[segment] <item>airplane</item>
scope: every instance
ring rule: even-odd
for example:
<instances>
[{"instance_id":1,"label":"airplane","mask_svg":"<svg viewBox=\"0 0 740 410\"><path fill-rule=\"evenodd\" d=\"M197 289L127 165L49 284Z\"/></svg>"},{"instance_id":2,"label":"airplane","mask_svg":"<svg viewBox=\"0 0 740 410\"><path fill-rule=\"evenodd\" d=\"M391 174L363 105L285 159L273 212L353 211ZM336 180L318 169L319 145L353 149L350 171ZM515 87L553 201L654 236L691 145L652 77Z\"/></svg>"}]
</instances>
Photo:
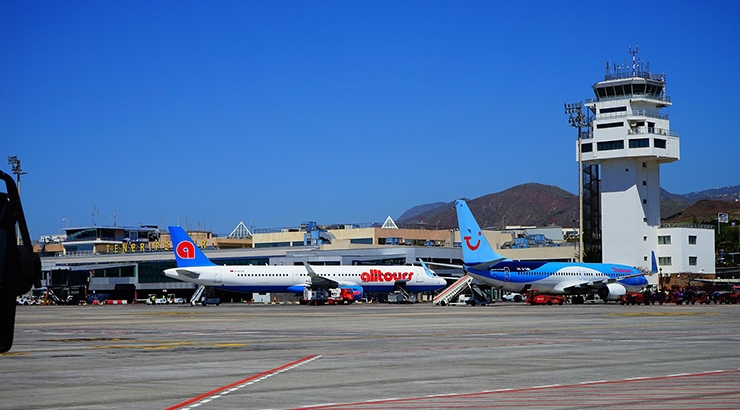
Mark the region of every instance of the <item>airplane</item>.
<instances>
[{"instance_id":1,"label":"airplane","mask_svg":"<svg viewBox=\"0 0 740 410\"><path fill-rule=\"evenodd\" d=\"M447 285L447 281L437 275L422 262L422 266L337 265L333 266L311 266L306 262L300 266L217 265L210 261L200 249L180 226L169 226L177 267L164 270L164 274L169 277L203 286L212 287L228 291L251 293L291 293L303 295L305 289L348 289L358 301L365 292L393 292L398 284L410 292L421 292L438 290Z\"/></svg>"},{"instance_id":2,"label":"airplane","mask_svg":"<svg viewBox=\"0 0 740 410\"><path fill-rule=\"evenodd\" d=\"M536 291L543 294L568 295L598 294L602 300L615 301L627 292L638 292L648 284L646 273L637 268L623 265L604 263L595 263L524 261L511 260L495 252L488 242L465 201L457 199L456 208L462 245L464 266L467 273L481 282L502 290L519 293L530 291ZM652 270L650 274L658 272L653 251L652 256Z\"/></svg>"}]
</instances>

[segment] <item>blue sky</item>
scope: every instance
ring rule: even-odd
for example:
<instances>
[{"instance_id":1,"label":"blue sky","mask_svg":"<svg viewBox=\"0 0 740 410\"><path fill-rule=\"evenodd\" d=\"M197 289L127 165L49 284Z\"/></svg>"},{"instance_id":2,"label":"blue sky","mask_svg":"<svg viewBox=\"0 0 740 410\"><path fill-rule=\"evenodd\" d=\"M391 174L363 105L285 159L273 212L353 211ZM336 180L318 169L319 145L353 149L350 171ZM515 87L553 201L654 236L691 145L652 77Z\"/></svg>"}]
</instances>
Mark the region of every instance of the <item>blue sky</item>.
<instances>
[{"instance_id":1,"label":"blue sky","mask_svg":"<svg viewBox=\"0 0 740 410\"><path fill-rule=\"evenodd\" d=\"M622 64L634 44L653 72L666 73L671 126L681 137L681 160L661 167L662 187L677 194L740 183L737 155L740 150L740 82L737 77L740 2L567 2L422 1L147 1L3 1L0 5L0 170L11 173L4 156L18 155L24 171L21 193L32 237L56 233L64 226L92 225L94 208L98 208L97 225L116 225L181 224L228 234L240 220L257 228L296 226L310 219L321 224L379 222L417 205L466 197L474 198L532 181L577 192L577 168L574 151L575 132L568 124L562 104L593 97L591 86L604 78L606 60Z\"/></svg>"}]
</instances>

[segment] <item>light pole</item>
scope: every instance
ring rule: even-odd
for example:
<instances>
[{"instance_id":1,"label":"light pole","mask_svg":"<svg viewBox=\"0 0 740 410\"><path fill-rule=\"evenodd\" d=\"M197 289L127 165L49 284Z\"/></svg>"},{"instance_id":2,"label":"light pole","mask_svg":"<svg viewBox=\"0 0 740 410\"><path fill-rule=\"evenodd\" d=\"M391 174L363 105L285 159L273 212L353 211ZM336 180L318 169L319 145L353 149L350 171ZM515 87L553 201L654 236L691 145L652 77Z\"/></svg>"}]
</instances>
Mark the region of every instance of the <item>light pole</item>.
<instances>
[{"instance_id":1,"label":"light pole","mask_svg":"<svg viewBox=\"0 0 740 410\"><path fill-rule=\"evenodd\" d=\"M27 174L27 172L23 172L21 168L21 162L16 155L12 156L7 156L8 163L12 168L12 173L16 174L17 178L17 184L16 182L18 192L19 200L20 198L20 178L22 174ZM17 226L17 245L20 245L21 239L20 226Z\"/></svg>"},{"instance_id":2,"label":"light pole","mask_svg":"<svg viewBox=\"0 0 740 410\"><path fill-rule=\"evenodd\" d=\"M577 128L578 165L579 185L579 230L578 234L579 238L578 257L578 262L583 262L583 176L582 153L582 127L587 124L586 118L583 114L583 105L581 101L577 103L564 103L565 113L569 115L569 121L570 125Z\"/></svg>"}]
</instances>

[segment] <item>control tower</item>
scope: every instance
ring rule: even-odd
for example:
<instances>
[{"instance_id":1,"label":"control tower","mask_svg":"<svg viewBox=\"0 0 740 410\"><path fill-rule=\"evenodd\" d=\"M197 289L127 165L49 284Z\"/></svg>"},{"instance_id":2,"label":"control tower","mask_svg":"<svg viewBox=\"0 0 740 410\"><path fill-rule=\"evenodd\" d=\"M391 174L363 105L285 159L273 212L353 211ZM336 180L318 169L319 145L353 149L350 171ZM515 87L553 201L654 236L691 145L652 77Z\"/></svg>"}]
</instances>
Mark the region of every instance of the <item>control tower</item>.
<instances>
[{"instance_id":1,"label":"control tower","mask_svg":"<svg viewBox=\"0 0 740 410\"><path fill-rule=\"evenodd\" d=\"M630 50L632 57L631 65L627 63L610 66L607 62L605 79L592 86L596 98L586 100L585 105L593 115L588 133L583 133L579 142L583 166L599 165L601 170L600 199L602 258L604 262L620 263L649 268L651 251L657 249L660 220L660 164L678 161L680 154L680 144L677 131L671 130L668 115L660 111L672 104L666 93L665 75L650 73L649 65L636 58L637 50Z\"/></svg>"},{"instance_id":2,"label":"control tower","mask_svg":"<svg viewBox=\"0 0 740 410\"><path fill-rule=\"evenodd\" d=\"M660 165L680 160L680 144L677 131L671 130L668 115L660 110L672 105L666 93L665 75L651 73L648 64L636 58L637 50L630 50L631 63L607 65L604 80L592 85L596 98L586 100L585 105L593 116L584 121L580 114L573 123L579 126L579 138L576 142L576 156L582 162L581 175L588 180L588 205L583 208L597 211L585 214L590 226L601 226L600 233L584 229L584 235L601 240L601 252L603 262L621 263L646 268L651 266L650 253L655 250L660 275L648 277L652 283L658 283L668 273L711 273L715 272L714 257L714 232L712 226L689 224L661 225L660 202ZM580 125L587 125L588 132L580 132Z\"/></svg>"}]
</instances>

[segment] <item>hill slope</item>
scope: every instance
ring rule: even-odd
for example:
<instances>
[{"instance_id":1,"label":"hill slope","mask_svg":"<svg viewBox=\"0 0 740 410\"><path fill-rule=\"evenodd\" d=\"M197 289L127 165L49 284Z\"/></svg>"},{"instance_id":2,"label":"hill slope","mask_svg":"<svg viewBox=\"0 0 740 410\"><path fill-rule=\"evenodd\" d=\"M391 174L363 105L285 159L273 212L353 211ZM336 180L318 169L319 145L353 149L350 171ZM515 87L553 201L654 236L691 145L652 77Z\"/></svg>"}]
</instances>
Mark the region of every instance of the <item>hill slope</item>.
<instances>
[{"instance_id":1,"label":"hill slope","mask_svg":"<svg viewBox=\"0 0 740 410\"><path fill-rule=\"evenodd\" d=\"M554 224L562 226L572 226L573 214L578 210L578 197L558 187L533 183L529 183L510 188L501 192L486 195L482 197L468 201L469 206L481 226L486 227L500 227L504 224L514 225L535 225L539 226ZM429 225L437 225L442 228L453 228L457 226L457 219L454 207L454 201L437 207L428 207L426 212L417 213L408 218L409 210L395 221L400 224L414 224L422 220Z\"/></svg>"},{"instance_id":2,"label":"hill slope","mask_svg":"<svg viewBox=\"0 0 740 410\"><path fill-rule=\"evenodd\" d=\"M570 193L558 187L534 183L529 183L516 186L500 192L490 194L468 201L470 207L482 227L492 227L499 228L503 225L535 225L540 226L554 224L564 227L573 226L573 218L578 219L578 196ZM684 194L673 194L661 189L661 214L666 222L706 222L717 218L717 212L726 212L730 214L730 219L738 219L735 213L740 202L733 202L740 197L740 185ZM430 226L448 229L458 227L453 201L448 203L440 202L412 207L395 220L400 225L412 225L421 223ZM703 198L709 198L712 205L704 204Z\"/></svg>"}]
</instances>

